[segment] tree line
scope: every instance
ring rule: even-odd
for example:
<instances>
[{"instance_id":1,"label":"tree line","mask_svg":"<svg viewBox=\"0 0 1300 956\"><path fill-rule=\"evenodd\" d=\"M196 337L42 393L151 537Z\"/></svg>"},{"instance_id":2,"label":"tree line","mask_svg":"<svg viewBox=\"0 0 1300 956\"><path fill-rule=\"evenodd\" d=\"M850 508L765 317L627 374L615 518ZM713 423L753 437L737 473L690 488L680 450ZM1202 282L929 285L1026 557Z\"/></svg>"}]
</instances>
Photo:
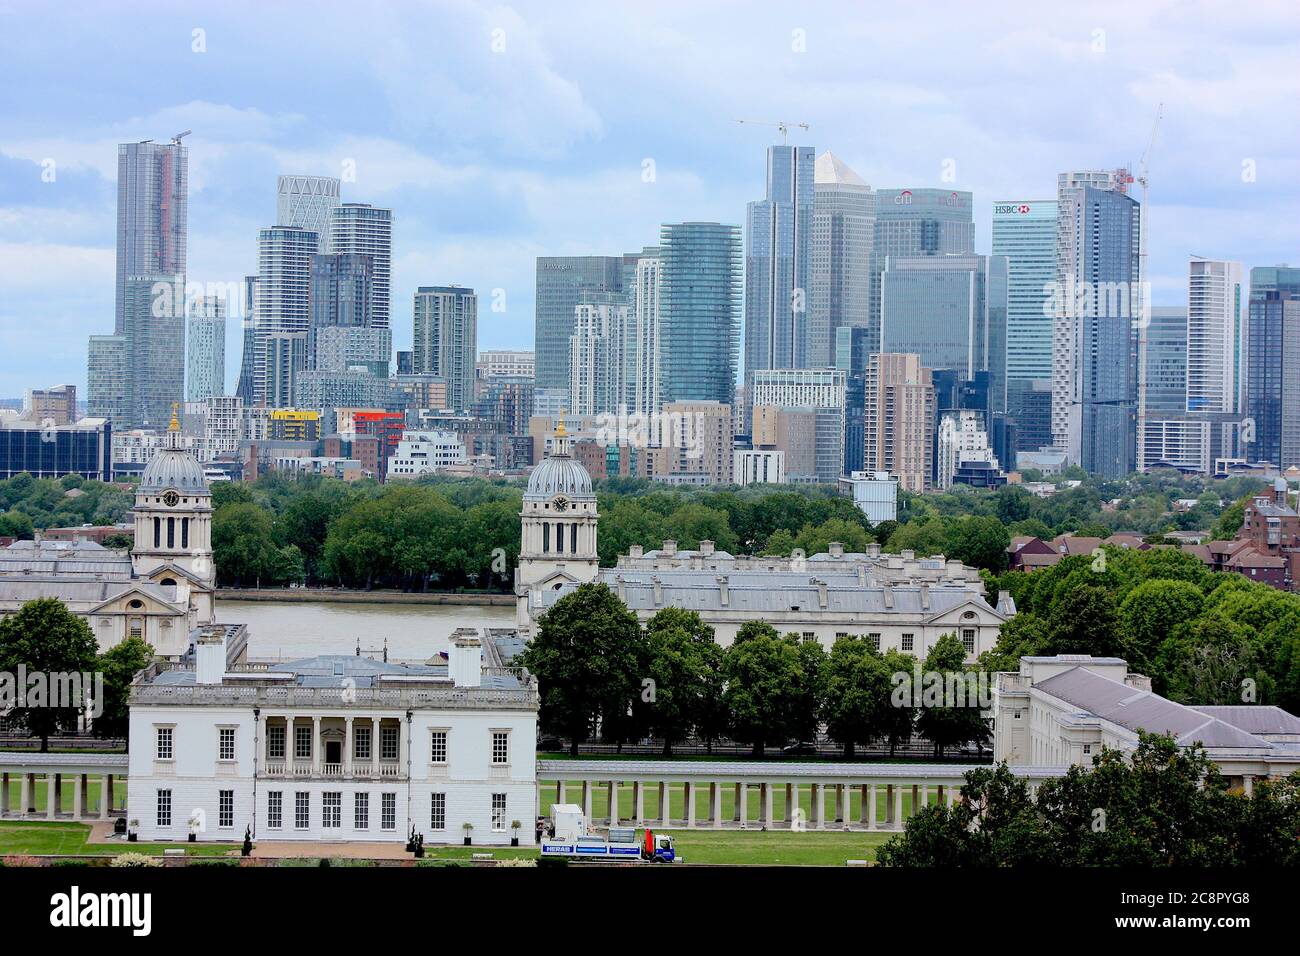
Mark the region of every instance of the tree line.
<instances>
[{"instance_id":1,"label":"tree line","mask_svg":"<svg viewBox=\"0 0 1300 956\"><path fill-rule=\"evenodd\" d=\"M863 637L841 637L828 652L816 641L806 642L760 621L746 623L727 649L717 644L713 630L694 612L667 606L642 625L607 585L589 582L563 597L540 619L535 636L516 661L538 677L541 695L540 730L569 740L571 752L598 734L604 742L625 743L652 737L662 740L667 755L677 743L694 738L710 744L725 738L749 745L757 757L767 748L813 740L822 729L852 757L857 746L884 740L893 751L916 735L925 736L939 757L952 748L988 739L988 727L977 706L923 706L923 700L898 701L893 675L904 674L911 680L918 660L895 650L880 652ZM964 673L964 649L955 635L945 635L920 664L925 672L947 675Z\"/></svg>"},{"instance_id":2,"label":"tree line","mask_svg":"<svg viewBox=\"0 0 1300 956\"><path fill-rule=\"evenodd\" d=\"M1135 752L1128 757L1111 748L1094 757L1092 768L1073 766L1063 777L1043 782L1035 795L1005 764L968 771L959 802L952 806L927 806L907 821L905 829L876 853L879 865L899 867L1198 867L1271 867L1300 865L1300 771L1284 779L1256 782L1252 797L1230 792L1227 781L1201 747L1180 748L1170 736L1143 735Z\"/></svg>"}]
</instances>

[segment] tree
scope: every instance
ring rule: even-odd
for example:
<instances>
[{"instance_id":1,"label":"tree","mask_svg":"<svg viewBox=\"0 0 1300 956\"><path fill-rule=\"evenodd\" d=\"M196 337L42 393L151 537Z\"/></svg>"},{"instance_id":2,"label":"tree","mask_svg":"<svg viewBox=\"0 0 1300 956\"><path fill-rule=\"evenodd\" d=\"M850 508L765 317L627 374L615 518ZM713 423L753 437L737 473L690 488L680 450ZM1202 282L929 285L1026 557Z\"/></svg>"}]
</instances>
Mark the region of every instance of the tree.
<instances>
[{"instance_id":1,"label":"tree","mask_svg":"<svg viewBox=\"0 0 1300 956\"><path fill-rule=\"evenodd\" d=\"M1123 654L1131 669L1143 673L1149 673L1161 643L1179 626L1200 616L1204 605L1204 598L1199 588L1188 582L1155 579L1143 582L1129 592L1119 608L1119 619L1122 631Z\"/></svg>"},{"instance_id":2,"label":"tree","mask_svg":"<svg viewBox=\"0 0 1300 956\"><path fill-rule=\"evenodd\" d=\"M24 603L16 613L0 620L0 670L17 677L21 667L28 676L41 675L46 690L38 697L31 686L13 689L25 691L25 699L14 699L11 717L23 725L28 733L41 738L41 752L48 752L49 736L75 727L85 696L80 700L67 699L72 674L80 681L95 670L97 648L95 639L87 622L70 611L57 598L42 598ZM82 683L82 695L93 690Z\"/></svg>"},{"instance_id":3,"label":"tree","mask_svg":"<svg viewBox=\"0 0 1300 956\"><path fill-rule=\"evenodd\" d=\"M558 600L539 621L536 635L517 660L538 677L541 693L540 723L545 731L569 738L572 755L578 753L578 745L590 737L599 720L615 725L623 719L641 687L640 680L646 659L643 634L635 616L605 584L585 583Z\"/></svg>"},{"instance_id":4,"label":"tree","mask_svg":"<svg viewBox=\"0 0 1300 956\"><path fill-rule=\"evenodd\" d=\"M822 715L829 737L842 745L845 758L853 758L856 744L867 742L878 733L873 716L890 694L891 688L883 659L863 637L848 636L836 639L826 660Z\"/></svg>"},{"instance_id":5,"label":"tree","mask_svg":"<svg viewBox=\"0 0 1300 956\"><path fill-rule=\"evenodd\" d=\"M1119 622L1113 598L1107 589L1098 585L1087 584L1071 588L1058 595L1048 617L1048 640L1051 654L1090 654L1094 656L1111 656L1121 653Z\"/></svg>"},{"instance_id":6,"label":"tree","mask_svg":"<svg viewBox=\"0 0 1300 956\"><path fill-rule=\"evenodd\" d=\"M212 540L213 556L219 581L223 585L245 586L258 585L264 576L269 576L274 566L276 550L273 534L271 517L264 509L252 503L235 502L218 507L213 514Z\"/></svg>"},{"instance_id":7,"label":"tree","mask_svg":"<svg viewBox=\"0 0 1300 956\"><path fill-rule=\"evenodd\" d=\"M831 542L840 542L847 553L864 552L868 544L872 542L872 537L860 524L841 518L831 518L819 525L805 525L797 538L796 545L807 555L827 552Z\"/></svg>"},{"instance_id":8,"label":"tree","mask_svg":"<svg viewBox=\"0 0 1300 956\"><path fill-rule=\"evenodd\" d=\"M698 613L675 607L666 607L650 618L645 627L651 686L642 685L640 700L647 716L646 723L652 733L664 740L664 754L671 755L673 743L688 737L693 730L708 723L711 705L710 696L717 684L716 676L721 668L722 652L714 637L713 629L702 622Z\"/></svg>"},{"instance_id":9,"label":"tree","mask_svg":"<svg viewBox=\"0 0 1300 956\"><path fill-rule=\"evenodd\" d=\"M1251 638L1251 630L1217 613L1188 623L1161 646L1156 670L1165 678L1169 698L1180 702L1218 705L1250 703L1271 697L1272 681Z\"/></svg>"},{"instance_id":10,"label":"tree","mask_svg":"<svg viewBox=\"0 0 1300 956\"><path fill-rule=\"evenodd\" d=\"M98 669L103 675L103 711L93 724L94 735L101 737L128 738L129 725L128 701L130 686L136 674L146 667L154 656L154 649L141 638L130 636L99 656Z\"/></svg>"},{"instance_id":11,"label":"tree","mask_svg":"<svg viewBox=\"0 0 1300 956\"><path fill-rule=\"evenodd\" d=\"M932 701L929 688L923 686L923 697L917 720L917 730L932 743L935 757L942 758L948 748L971 743L984 743L989 737L989 729L982 715L985 703L980 692L980 675L964 668L965 648L955 634L945 634L936 643L927 656L923 669L925 681L932 681L936 675L942 679L941 692L934 695L940 700Z\"/></svg>"},{"instance_id":12,"label":"tree","mask_svg":"<svg viewBox=\"0 0 1300 956\"><path fill-rule=\"evenodd\" d=\"M791 738L792 718L800 704L800 683L803 677L798 643L788 638L760 632L737 641L727 648L723 655L724 702L730 715L732 734L736 740L750 744L754 756L761 757L767 745L783 745Z\"/></svg>"},{"instance_id":13,"label":"tree","mask_svg":"<svg viewBox=\"0 0 1300 956\"><path fill-rule=\"evenodd\" d=\"M996 517L968 516L956 522L949 532L948 557L960 560L965 564L995 572L1004 571L1007 561L1007 549L1010 543L1010 534L1005 524Z\"/></svg>"}]
</instances>

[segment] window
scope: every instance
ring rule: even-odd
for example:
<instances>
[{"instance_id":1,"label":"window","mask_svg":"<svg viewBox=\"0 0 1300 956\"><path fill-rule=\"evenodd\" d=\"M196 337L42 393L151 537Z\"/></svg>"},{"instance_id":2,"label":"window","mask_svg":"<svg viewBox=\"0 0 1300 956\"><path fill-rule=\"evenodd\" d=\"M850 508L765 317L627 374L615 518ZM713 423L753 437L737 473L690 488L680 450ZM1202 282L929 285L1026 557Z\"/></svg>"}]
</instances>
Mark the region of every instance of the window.
<instances>
[{"instance_id":1,"label":"window","mask_svg":"<svg viewBox=\"0 0 1300 956\"><path fill-rule=\"evenodd\" d=\"M234 790L220 790L219 794L218 823L219 828L230 828L234 826Z\"/></svg>"},{"instance_id":2,"label":"window","mask_svg":"<svg viewBox=\"0 0 1300 956\"><path fill-rule=\"evenodd\" d=\"M498 832L505 830L506 801L506 794L502 793L494 793L491 797L491 808L492 830Z\"/></svg>"},{"instance_id":3,"label":"window","mask_svg":"<svg viewBox=\"0 0 1300 956\"><path fill-rule=\"evenodd\" d=\"M431 830L438 831L446 830L446 793L433 793L431 796L431 811L430 826Z\"/></svg>"},{"instance_id":4,"label":"window","mask_svg":"<svg viewBox=\"0 0 1300 956\"><path fill-rule=\"evenodd\" d=\"M328 829L336 829L341 827L341 792L324 792L322 796L322 827Z\"/></svg>"},{"instance_id":5,"label":"window","mask_svg":"<svg viewBox=\"0 0 1300 956\"><path fill-rule=\"evenodd\" d=\"M283 822L283 793L280 791L268 791L268 801L267 824L269 829L278 829L282 828Z\"/></svg>"},{"instance_id":6,"label":"window","mask_svg":"<svg viewBox=\"0 0 1300 956\"><path fill-rule=\"evenodd\" d=\"M235 742L235 728L219 728L219 759L225 761L233 761L236 755Z\"/></svg>"},{"instance_id":7,"label":"window","mask_svg":"<svg viewBox=\"0 0 1300 956\"><path fill-rule=\"evenodd\" d=\"M437 764L445 764L447 761L447 731L443 730L434 730L431 735L431 745L430 762Z\"/></svg>"},{"instance_id":8,"label":"window","mask_svg":"<svg viewBox=\"0 0 1300 956\"><path fill-rule=\"evenodd\" d=\"M357 727L354 732L354 758L360 760L371 760L371 728L367 727Z\"/></svg>"},{"instance_id":9,"label":"window","mask_svg":"<svg viewBox=\"0 0 1300 956\"><path fill-rule=\"evenodd\" d=\"M970 654L974 653L976 645L976 629L970 628L964 628L962 631L962 642L966 653Z\"/></svg>"},{"instance_id":10,"label":"window","mask_svg":"<svg viewBox=\"0 0 1300 956\"><path fill-rule=\"evenodd\" d=\"M312 728L305 726L295 727L295 759L310 759L312 756Z\"/></svg>"},{"instance_id":11,"label":"window","mask_svg":"<svg viewBox=\"0 0 1300 956\"><path fill-rule=\"evenodd\" d=\"M1091 754L1091 744L1083 744L1083 754Z\"/></svg>"},{"instance_id":12,"label":"window","mask_svg":"<svg viewBox=\"0 0 1300 956\"><path fill-rule=\"evenodd\" d=\"M808 643L816 641L816 634L812 631L804 631L801 636L803 642Z\"/></svg>"},{"instance_id":13,"label":"window","mask_svg":"<svg viewBox=\"0 0 1300 956\"><path fill-rule=\"evenodd\" d=\"M156 759L161 760L173 760L173 728L169 727L158 727L156 737Z\"/></svg>"},{"instance_id":14,"label":"window","mask_svg":"<svg viewBox=\"0 0 1300 956\"><path fill-rule=\"evenodd\" d=\"M852 635L848 632L843 631L839 631L835 633L836 640L844 638L848 638Z\"/></svg>"},{"instance_id":15,"label":"window","mask_svg":"<svg viewBox=\"0 0 1300 956\"><path fill-rule=\"evenodd\" d=\"M267 727L267 750L269 759L285 759L285 740L286 728L281 726Z\"/></svg>"},{"instance_id":16,"label":"window","mask_svg":"<svg viewBox=\"0 0 1300 956\"><path fill-rule=\"evenodd\" d=\"M909 633L904 633L901 637L901 642L900 647L902 652L912 652L914 649L914 635Z\"/></svg>"},{"instance_id":17,"label":"window","mask_svg":"<svg viewBox=\"0 0 1300 956\"><path fill-rule=\"evenodd\" d=\"M867 634L868 643L878 652L881 648L881 634L877 632Z\"/></svg>"},{"instance_id":18,"label":"window","mask_svg":"<svg viewBox=\"0 0 1300 956\"><path fill-rule=\"evenodd\" d=\"M364 830L369 828L369 810L368 793L363 792L354 793L354 828L360 830Z\"/></svg>"},{"instance_id":19,"label":"window","mask_svg":"<svg viewBox=\"0 0 1300 956\"><path fill-rule=\"evenodd\" d=\"M492 731L492 763L495 765L503 765L509 763L509 736L508 732L502 731Z\"/></svg>"},{"instance_id":20,"label":"window","mask_svg":"<svg viewBox=\"0 0 1300 956\"><path fill-rule=\"evenodd\" d=\"M386 792L381 794L381 830L392 830L396 829L396 793L392 792Z\"/></svg>"},{"instance_id":21,"label":"window","mask_svg":"<svg viewBox=\"0 0 1300 956\"><path fill-rule=\"evenodd\" d=\"M172 793L170 789L156 791L156 824L159 828L170 827L172 823Z\"/></svg>"},{"instance_id":22,"label":"window","mask_svg":"<svg viewBox=\"0 0 1300 956\"><path fill-rule=\"evenodd\" d=\"M550 549L550 527L548 523L543 523L542 527L543 547L543 553L549 553Z\"/></svg>"},{"instance_id":23,"label":"window","mask_svg":"<svg viewBox=\"0 0 1300 956\"><path fill-rule=\"evenodd\" d=\"M309 793L301 791L295 793L295 828L303 830L308 829L310 825Z\"/></svg>"},{"instance_id":24,"label":"window","mask_svg":"<svg viewBox=\"0 0 1300 956\"><path fill-rule=\"evenodd\" d=\"M381 727L380 744L381 742L380 757L385 760L397 760L399 755L399 727Z\"/></svg>"}]
</instances>

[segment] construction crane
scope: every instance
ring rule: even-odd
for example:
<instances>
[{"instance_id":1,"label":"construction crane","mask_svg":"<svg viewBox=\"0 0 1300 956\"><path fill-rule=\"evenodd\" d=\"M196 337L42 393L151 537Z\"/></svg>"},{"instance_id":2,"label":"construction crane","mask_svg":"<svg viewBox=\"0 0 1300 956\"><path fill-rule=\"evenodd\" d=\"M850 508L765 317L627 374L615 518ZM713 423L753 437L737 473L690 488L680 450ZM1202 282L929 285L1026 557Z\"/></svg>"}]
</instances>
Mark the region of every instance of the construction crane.
<instances>
[{"instance_id":1,"label":"construction crane","mask_svg":"<svg viewBox=\"0 0 1300 956\"><path fill-rule=\"evenodd\" d=\"M757 125L771 127L778 129L782 135L783 145L787 144L789 130L792 126L807 132L810 128L808 123L794 123L783 121L774 122L740 119L735 121L740 124L751 125Z\"/></svg>"},{"instance_id":2,"label":"construction crane","mask_svg":"<svg viewBox=\"0 0 1300 956\"><path fill-rule=\"evenodd\" d=\"M1148 176L1148 165L1163 113L1163 103L1159 103L1157 109L1148 144L1139 161L1137 180L1142 189L1142 200L1139 216L1138 292L1141 297L1141 311L1139 321L1138 354L1137 471L1145 471L1146 449L1146 393L1148 333L1151 316L1151 307L1146 286L1148 252L1147 239L1149 213L1148 200L1149 181Z\"/></svg>"},{"instance_id":3,"label":"construction crane","mask_svg":"<svg viewBox=\"0 0 1300 956\"><path fill-rule=\"evenodd\" d=\"M172 141L173 145L179 146L182 138L191 134L193 131L188 129L173 136Z\"/></svg>"}]
</instances>

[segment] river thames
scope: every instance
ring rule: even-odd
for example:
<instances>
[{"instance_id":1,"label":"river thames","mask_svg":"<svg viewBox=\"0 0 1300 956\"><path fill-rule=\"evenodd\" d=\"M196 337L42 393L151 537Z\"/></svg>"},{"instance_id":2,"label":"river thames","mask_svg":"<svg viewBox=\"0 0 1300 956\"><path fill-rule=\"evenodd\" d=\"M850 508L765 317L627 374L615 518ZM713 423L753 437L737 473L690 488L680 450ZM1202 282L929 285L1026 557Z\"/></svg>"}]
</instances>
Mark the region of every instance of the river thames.
<instances>
[{"instance_id":1,"label":"river thames","mask_svg":"<svg viewBox=\"0 0 1300 956\"><path fill-rule=\"evenodd\" d=\"M217 600L217 619L222 623L245 623L250 631L248 658L259 660L288 660L324 654L354 654L359 643L365 656L381 657L386 638L390 660L423 661L447 649L449 636L457 627L510 627L514 621L514 608L509 606L369 603L296 602Z\"/></svg>"}]
</instances>

